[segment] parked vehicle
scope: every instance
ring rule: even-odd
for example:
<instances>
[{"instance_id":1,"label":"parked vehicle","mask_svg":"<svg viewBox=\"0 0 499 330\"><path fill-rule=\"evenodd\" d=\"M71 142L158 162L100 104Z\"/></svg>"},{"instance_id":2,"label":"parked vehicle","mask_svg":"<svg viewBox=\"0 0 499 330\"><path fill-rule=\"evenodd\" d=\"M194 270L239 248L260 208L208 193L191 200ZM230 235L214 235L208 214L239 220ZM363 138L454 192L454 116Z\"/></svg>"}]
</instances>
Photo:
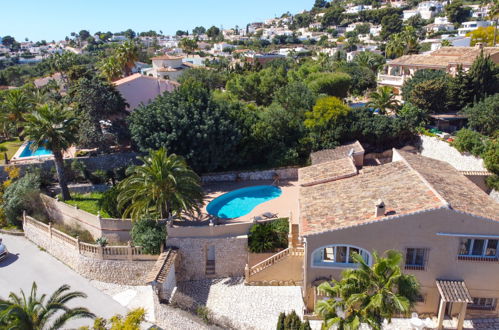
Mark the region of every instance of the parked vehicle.
<instances>
[{"instance_id":1,"label":"parked vehicle","mask_svg":"<svg viewBox=\"0 0 499 330\"><path fill-rule=\"evenodd\" d=\"M6 258L7 258L8 254L9 253L5 244L3 243L1 237L0 240L0 261Z\"/></svg>"}]
</instances>

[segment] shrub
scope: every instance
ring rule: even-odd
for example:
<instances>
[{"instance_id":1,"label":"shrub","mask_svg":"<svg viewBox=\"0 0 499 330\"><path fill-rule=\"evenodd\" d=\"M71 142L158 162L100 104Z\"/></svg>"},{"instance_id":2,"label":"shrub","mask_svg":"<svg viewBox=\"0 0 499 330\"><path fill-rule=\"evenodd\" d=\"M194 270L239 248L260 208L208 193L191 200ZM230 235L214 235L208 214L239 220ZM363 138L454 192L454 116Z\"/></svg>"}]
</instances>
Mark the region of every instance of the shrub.
<instances>
[{"instance_id":1,"label":"shrub","mask_svg":"<svg viewBox=\"0 0 499 330\"><path fill-rule=\"evenodd\" d=\"M145 253L150 254L159 254L161 245L165 241L167 233L164 225L152 220L148 219L142 219L134 222L131 233L132 238L134 245L143 247Z\"/></svg>"},{"instance_id":2,"label":"shrub","mask_svg":"<svg viewBox=\"0 0 499 330\"><path fill-rule=\"evenodd\" d=\"M89 179L92 184L101 184L107 182L108 178L107 172L104 170L97 170L93 172L92 172Z\"/></svg>"},{"instance_id":3,"label":"shrub","mask_svg":"<svg viewBox=\"0 0 499 330\"><path fill-rule=\"evenodd\" d=\"M113 218L121 218L123 213L122 209L118 208L118 203L117 199L119 194L119 189L115 186L103 193L98 203L99 208L106 212Z\"/></svg>"},{"instance_id":4,"label":"shrub","mask_svg":"<svg viewBox=\"0 0 499 330\"><path fill-rule=\"evenodd\" d=\"M78 237L80 241L87 243L95 243L95 241L91 233L87 230L83 229L79 226L71 226L63 224L54 224L54 228L66 234L75 238Z\"/></svg>"},{"instance_id":5,"label":"shrub","mask_svg":"<svg viewBox=\"0 0 499 330\"><path fill-rule=\"evenodd\" d=\"M75 160L72 161L71 166L71 170L73 174L74 180L78 182L84 181L87 179L88 175L86 167L86 165L82 162L75 159Z\"/></svg>"},{"instance_id":6,"label":"shrub","mask_svg":"<svg viewBox=\"0 0 499 330\"><path fill-rule=\"evenodd\" d=\"M278 219L271 222L255 224L251 227L248 242L249 250L254 253L272 252L280 248L286 248L288 244L288 240L287 238L289 230L288 219Z\"/></svg>"},{"instance_id":7,"label":"shrub","mask_svg":"<svg viewBox=\"0 0 499 330\"><path fill-rule=\"evenodd\" d=\"M462 112L466 114L468 118L468 123L469 127L478 131L483 134L488 135L492 134L499 129L499 93L494 95L486 98L482 101L470 106L464 108Z\"/></svg>"},{"instance_id":8,"label":"shrub","mask_svg":"<svg viewBox=\"0 0 499 330\"><path fill-rule=\"evenodd\" d=\"M479 133L469 129L463 128L456 133L456 139L451 143L458 151L463 152L468 152L476 156L480 156L485 151L486 147L486 138Z\"/></svg>"},{"instance_id":9,"label":"shrub","mask_svg":"<svg viewBox=\"0 0 499 330\"><path fill-rule=\"evenodd\" d=\"M494 139L496 140L490 140L482 156L483 156L484 162L485 167L491 172L497 175L499 175L499 139Z\"/></svg>"},{"instance_id":10,"label":"shrub","mask_svg":"<svg viewBox=\"0 0 499 330\"><path fill-rule=\"evenodd\" d=\"M40 180L39 176L33 173L28 173L23 177L15 181L6 188L3 198L2 208L7 219L12 225L20 225L17 221L22 214L23 210L25 210L30 213L39 207Z\"/></svg>"},{"instance_id":11,"label":"shrub","mask_svg":"<svg viewBox=\"0 0 499 330\"><path fill-rule=\"evenodd\" d=\"M286 313L282 312L279 316L276 328L278 330L310 330L311 328L309 321L303 322L301 320L294 310L289 314L287 315Z\"/></svg>"},{"instance_id":12,"label":"shrub","mask_svg":"<svg viewBox=\"0 0 499 330\"><path fill-rule=\"evenodd\" d=\"M103 236L101 237L97 238L95 242L99 245L103 247L107 246L108 244L109 243L107 238Z\"/></svg>"},{"instance_id":13,"label":"shrub","mask_svg":"<svg viewBox=\"0 0 499 330\"><path fill-rule=\"evenodd\" d=\"M486 178L486 183L488 187L497 191L499 191L499 175L495 174Z\"/></svg>"},{"instance_id":14,"label":"shrub","mask_svg":"<svg viewBox=\"0 0 499 330\"><path fill-rule=\"evenodd\" d=\"M198 308L197 306L196 312L197 316L201 318L205 323L209 324L213 323L211 321L211 311L205 306L199 306Z\"/></svg>"}]
</instances>

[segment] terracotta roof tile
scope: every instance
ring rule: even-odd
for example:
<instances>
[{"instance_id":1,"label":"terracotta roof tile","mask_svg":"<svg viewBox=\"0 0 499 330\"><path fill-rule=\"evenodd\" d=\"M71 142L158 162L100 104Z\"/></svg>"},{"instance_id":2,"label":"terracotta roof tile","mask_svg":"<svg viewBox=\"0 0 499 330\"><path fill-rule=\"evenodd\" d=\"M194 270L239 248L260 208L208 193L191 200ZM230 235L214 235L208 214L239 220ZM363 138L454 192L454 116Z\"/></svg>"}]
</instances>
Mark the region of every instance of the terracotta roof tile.
<instances>
[{"instance_id":1,"label":"terracotta roof tile","mask_svg":"<svg viewBox=\"0 0 499 330\"><path fill-rule=\"evenodd\" d=\"M357 170L351 157L348 157L302 168L299 169L300 186L309 186L319 184L350 177L357 174Z\"/></svg>"},{"instance_id":2,"label":"terracotta roof tile","mask_svg":"<svg viewBox=\"0 0 499 330\"><path fill-rule=\"evenodd\" d=\"M307 187L300 187L300 195L299 199L300 209L301 235L307 235L357 225L385 218L375 216L375 204L380 199L384 202L388 211L396 216L423 210L442 207L443 203L409 166L402 162L393 162L383 165L366 168L359 174L355 176L339 180Z\"/></svg>"},{"instance_id":3,"label":"terracotta roof tile","mask_svg":"<svg viewBox=\"0 0 499 330\"><path fill-rule=\"evenodd\" d=\"M481 49L473 47L443 47L438 50L428 54L410 55L406 55L393 60L388 63L389 65L412 66L423 66L439 68L445 68L451 65L461 64L467 66L471 66L476 57L480 56ZM483 47L484 54L493 56L499 54L499 47Z\"/></svg>"},{"instance_id":4,"label":"terracotta roof tile","mask_svg":"<svg viewBox=\"0 0 499 330\"><path fill-rule=\"evenodd\" d=\"M364 152L362 145L357 141L351 143L345 144L333 149L327 149L315 152L310 155L311 159L312 165L314 165L339 159L347 157L349 153L352 149L356 152Z\"/></svg>"},{"instance_id":5,"label":"terracotta roof tile","mask_svg":"<svg viewBox=\"0 0 499 330\"><path fill-rule=\"evenodd\" d=\"M354 226L381 220L385 218L441 208L448 208L461 212L494 220L499 221L499 204L493 201L489 196L463 175L447 163L407 152L394 149L394 156L399 156L397 161L383 165L371 167L366 167L357 175L323 183L319 182L310 186L301 185L299 194L300 214L300 229L301 235L307 235ZM348 164L342 160L324 164L324 168L330 169L326 177L333 177L342 173L347 170L339 168L340 164ZM324 174L318 173L316 177L309 173L314 167L300 171L300 180L308 181L319 178ZM380 199L385 203L387 211L384 216L375 217L375 204Z\"/></svg>"},{"instance_id":6,"label":"terracotta roof tile","mask_svg":"<svg viewBox=\"0 0 499 330\"><path fill-rule=\"evenodd\" d=\"M454 210L487 218L492 220L499 221L499 204L494 201L482 190L476 185L448 163L441 161L402 151L397 151L409 165L423 177L450 206Z\"/></svg>"}]
</instances>

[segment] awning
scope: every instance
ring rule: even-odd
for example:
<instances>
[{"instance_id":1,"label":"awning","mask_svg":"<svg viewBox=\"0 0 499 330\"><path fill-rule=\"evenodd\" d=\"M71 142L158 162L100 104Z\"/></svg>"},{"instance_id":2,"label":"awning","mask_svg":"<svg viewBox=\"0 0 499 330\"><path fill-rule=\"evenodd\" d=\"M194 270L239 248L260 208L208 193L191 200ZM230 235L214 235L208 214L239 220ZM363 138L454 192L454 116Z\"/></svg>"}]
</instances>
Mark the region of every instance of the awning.
<instances>
[{"instance_id":1,"label":"awning","mask_svg":"<svg viewBox=\"0 0 499 330\"><path fill-rule=\"evenodd\" d=\"M436 280L436 284L440 294L441 298L444 302L453 302L472 303L473 300L466 286L464 281L450 280Z\"/></svg>"}]
</instances>

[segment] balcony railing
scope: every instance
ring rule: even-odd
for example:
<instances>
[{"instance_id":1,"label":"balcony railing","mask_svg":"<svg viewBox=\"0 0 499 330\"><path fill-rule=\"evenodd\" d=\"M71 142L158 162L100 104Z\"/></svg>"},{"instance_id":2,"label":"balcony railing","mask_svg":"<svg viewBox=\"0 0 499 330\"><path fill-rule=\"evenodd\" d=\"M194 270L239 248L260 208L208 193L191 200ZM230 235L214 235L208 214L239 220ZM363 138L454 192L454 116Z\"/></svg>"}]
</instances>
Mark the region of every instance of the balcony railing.
<instances>
[{"instance_id":1,"label":"balcony railing","mask_svg":"<svg viewBox=\"0 0 499 330\"><path fill-rule=\"evenodd\" d=\"M499 257L495 256L478 256L462 255L458 255L457 258L458 260L465 261L471 261L490 262L497 262L499 261Z\"/></svg>"},{"instance_id":2,"label":"balcony railing","mask_svg":"<svg viewBox=\"0 0 499 330\"><path fill-rule=\"evenodd\" d=\"M425 270L425 266L423 265L414 265L406 264L404 268L406 269L404 270L414 270L423 271Z\"/></svg>"},{"instance_id":3,"label":"balcony railing","mask_svg":"<svg viewBox=\"0 0 499 330\"><path fill-rule=\"evenodd\" d=\"M395 85L400 86L402 86L404 82L404 76L397 76L382 74L378 74L378 83Z\"/></svg>"}]
</instances>

